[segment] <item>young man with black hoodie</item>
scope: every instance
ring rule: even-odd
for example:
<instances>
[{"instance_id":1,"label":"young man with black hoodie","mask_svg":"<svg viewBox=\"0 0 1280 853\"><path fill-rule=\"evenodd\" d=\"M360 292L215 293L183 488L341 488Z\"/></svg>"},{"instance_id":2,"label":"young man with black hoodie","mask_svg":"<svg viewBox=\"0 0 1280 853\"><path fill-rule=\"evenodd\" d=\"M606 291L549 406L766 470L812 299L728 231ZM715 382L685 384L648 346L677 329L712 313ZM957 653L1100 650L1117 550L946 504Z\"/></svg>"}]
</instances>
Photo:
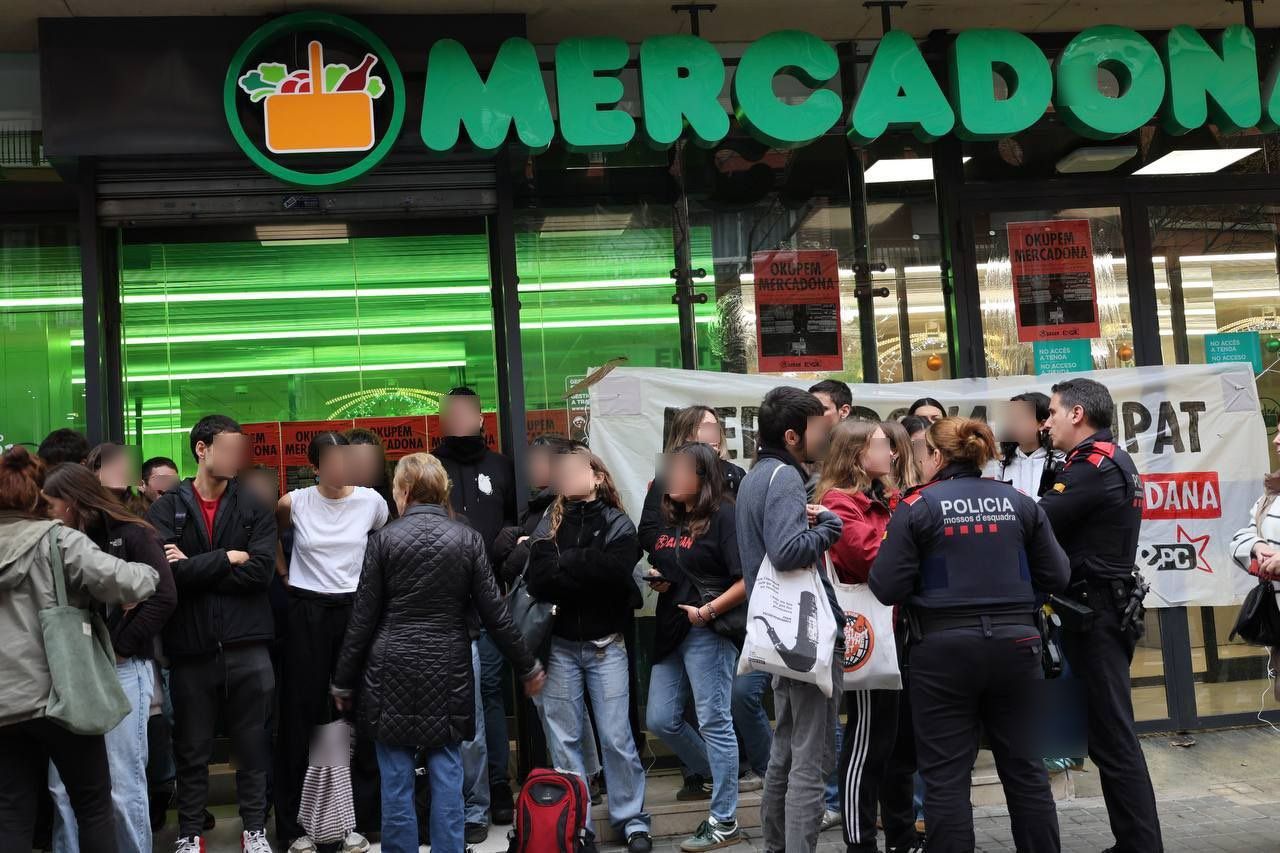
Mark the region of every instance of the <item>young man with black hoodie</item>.
<instances>
[{"instance_id":1,"label":"young man with black hoodie","mask_svg":"<svg viewBox=\"0 0 1280 853\"><path fill-rule=\"evenodd\" d=\"M501 530L516 523L516 494L514 466L510 459L488 449L483 432L483 418L480 399L471 388L452 388L444 402L441 423L445 437L433 453L441 462L451 482L451 508L481 535L492 567L497 575L494 546ZM480 659L475 740L463 743L464 791L466 798L466 843L478 843L487 837L491 804L495 823L511 823L514 808L507 775L508 738L502 692L504 656L473 621L474 652Z\"/></svg>"},{"instance_id":2,"label":"young man with black hoodie","mask_svg":"<svg viewBox=\"0 0 1280 853\"><path fill-rule=\"evenodd\" d=\"M190 433L190 447L198 465L197 475L158 498L146 515L161 537L178 588L178 608L164 631L165 648L171 662L171 690L175 717L174 750L177 767L178 853L203 853L202 830L208 791L208 771L217 721L221 714L237 760L236 784L243 829L243 853L272 853L265 832L269 755L263 737L272 706L275 681L268 649L275 632L268 591L275 564L276 524L272 511L234 481L248 450L239 425L224 415L202 417Z\"/></svg>"},{"instance_id":3,"label":"young man with black hoodie","mask_svg":"<svg viewBox=\"0 0 1280 853\"><path fill-rule=\"evenodd\" d=\"M838 539L843 526L839 518L824 506L808 504L805 484L810 474L804 465L822 460L830 427L820 400L798 388L776 387L765 396L758 414L756 462L739 487L737 498L737 534L741 565L749 599L766 553L777 571L810 571ZM766 852L813 853L824 814L824 784L835 763L835 731L840 693L825 697L817 686L779 677L774 690L776 725L761 806L762 835ZM822 574L832 615L840 611L828 579ZM830 663L836 683L842 677L840 649Z\"/></svg>"}]
</instances>

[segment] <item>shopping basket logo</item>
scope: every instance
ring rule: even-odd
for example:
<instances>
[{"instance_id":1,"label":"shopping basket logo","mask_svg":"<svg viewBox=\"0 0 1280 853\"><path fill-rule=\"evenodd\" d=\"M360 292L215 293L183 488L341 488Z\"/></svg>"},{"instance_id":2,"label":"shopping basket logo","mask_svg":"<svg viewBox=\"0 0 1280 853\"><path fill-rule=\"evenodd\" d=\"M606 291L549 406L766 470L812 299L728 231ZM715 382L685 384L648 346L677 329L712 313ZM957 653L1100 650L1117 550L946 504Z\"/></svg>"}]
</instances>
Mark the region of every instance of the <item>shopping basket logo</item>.
<instances>
[{"instance_id":1,"label":"shopping basket logo","mask_svg":"<svg viewBox=\"0 0 1280 853\"><path fill-rule=\"evenodd\" d=\"M365 173L386 155L398 136L404 116L404 80L396 62L386 45L370 31L350 19L326 13L302 12L273 20L252 34L234 55L224 85L224 104L229 128L245 154L261 168L282 180L311 187L339 184ZM326 62L326 55L346 60Z\"/></svg>"}]
</instances>

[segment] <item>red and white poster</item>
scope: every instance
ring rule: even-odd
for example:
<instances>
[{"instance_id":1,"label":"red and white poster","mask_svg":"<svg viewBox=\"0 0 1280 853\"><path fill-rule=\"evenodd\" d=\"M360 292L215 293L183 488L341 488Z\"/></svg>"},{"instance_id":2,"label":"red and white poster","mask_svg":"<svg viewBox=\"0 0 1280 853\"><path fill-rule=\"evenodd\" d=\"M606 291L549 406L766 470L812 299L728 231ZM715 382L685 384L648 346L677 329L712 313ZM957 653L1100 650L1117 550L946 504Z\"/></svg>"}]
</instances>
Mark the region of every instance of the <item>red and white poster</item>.
<instances>
[{"instance_id":1,"label":"red and white poster","mask_svg":"<svg viewBox=\"0 0 1280 853\"><path fill-rule=\"evenodd\" d=\"M785 250L753 253L753 268L758 344L758 368L760 373L835 371L843 370L838 254L833 250Z\"/></svg>"},{"instance_id":2,"label":"red and white poster","mask_svg":"<svg viewBox=\"0 0 1280 853\"><path fill-rule=\"evenodd\" d=\"M1019 341L1026 342L1092 338L1100 336L1090 219L1072 219L1008 223L1007 229L1014 303L1014 312Z\"/></svg>"},{"instance_id":3,"label":"red and white poster","mask_svg":"<svg viewBox=\"0 0 1280 853\"><path fill-rule=\"evenodd\" d=\"M554 434L567 437L569 417L567 409L555 409L553 410L531 410L526 412L526 440L531 441L539 436L546 434Z\"/></svg>"},{"instance_id":4,"label":"red and white poster","mask_svg":"<svg viewBox=\"0 0 1280 853\"><path fill-rule=\"evenodd\" d=\"M495 452L499 451L498 424L498 417L496 412L484 412L483 417L483 423L482 430L486 440L486 446ZM426 417L428 437L428 452L433 451L445 437L441 425L441 419L439 415L430 415Z\"/></svg>"},{"instance_id":5,"label":"red and white poster","mask_svg":"<svg viewBox=\"0 0 1280 853\"><path fill-rule=\"evenodd\" d=\"M427 431L426 416L356 418L355 427L368 429L378 435L382 442L385 452L385 457L390 460L397 460L413 453L427 451Z\"/></svg>"},{"instance_id":6,"label":"red and white poster","mask_svg":"<svg viewBox=\"0 0 1280 853\"><path fill-rule=\"evenodd\" d=\"M281 458L281 430L279 421L241 424L242 433L248 438L249 456L248 465L254 467L262 467L274 470L279 469Z\"/></svg>"},{"instance_id":7,"label":"red and white poster","mask_svg":"<svg viewBox=\"0 0 1280 853\"><path fill-rule=\"evenodd\" d=\"M281 423L282 462L285 467L310 466L307 453L311 440L316 434L326 431L344 432L352 427L352 419L342 420L285 422Z\"/></svg>"}]
</instances>

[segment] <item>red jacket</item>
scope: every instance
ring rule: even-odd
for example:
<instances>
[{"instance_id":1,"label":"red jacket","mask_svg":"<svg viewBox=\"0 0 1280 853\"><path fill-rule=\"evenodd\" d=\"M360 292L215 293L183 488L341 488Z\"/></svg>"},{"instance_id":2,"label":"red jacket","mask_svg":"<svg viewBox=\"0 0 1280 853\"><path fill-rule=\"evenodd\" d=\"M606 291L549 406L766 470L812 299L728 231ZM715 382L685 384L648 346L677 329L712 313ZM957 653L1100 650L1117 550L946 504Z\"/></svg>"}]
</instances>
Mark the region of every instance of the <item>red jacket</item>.
<instances>
[{"instance_id":1,"label":"red jacket","mask_svg":"<svg viewBox=\"0 0 1280 853\"><path fill-rule=\"evenodd\" d=\"M866 583L873 562L878 552L890 518L889 507L865 493L850 494L837 490L830 490L823 496L821 503L839 517L844 525L839 539L830 550L831 559L840 580L845 583Z\"/></svg>"}]
</instances>

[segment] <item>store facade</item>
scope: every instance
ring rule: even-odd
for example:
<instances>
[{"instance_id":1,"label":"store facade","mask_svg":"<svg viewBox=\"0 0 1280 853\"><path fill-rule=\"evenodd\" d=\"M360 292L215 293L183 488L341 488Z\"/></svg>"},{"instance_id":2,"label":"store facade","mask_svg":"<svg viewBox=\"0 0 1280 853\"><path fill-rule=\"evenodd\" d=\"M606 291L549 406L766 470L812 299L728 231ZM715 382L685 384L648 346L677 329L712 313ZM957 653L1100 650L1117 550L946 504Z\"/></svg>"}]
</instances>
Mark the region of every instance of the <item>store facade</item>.
<instances>
[{"instance_id":1,"label":"store facade","mask_svg":"<svg viewBox=\"0 0 1280 853\"><path fill-rule=\"evenodd\" d=\"M186 434L195 418L222 411L259 430L264 462L281 469L282 488L306 478L290 449L317 421L382 427L402 451L430 445L441 393L456 385L474 386L493 415L488 426L495 444L519 459L528 438L543 430L587 435L583 396L571 392L592 370L609 363L876 382L1043 373L1053 359L1076 358L1083 369L1210 361L1228 343L1245 348L1269 365L1280 350L1280 96L1267 72L1278 43L1277 30L1231 26L1201 33L1173 22L1116 19L1131 28L1025 35L1013 31L891 32L887 36L830 42L804 32L764 30L735 42L687 35L699 23L682 12L667 29L677 35L529 38L525 16L333 16L65 19L40 21L38 51L1 68L37 103L38 131L2 131L0 184L0 373L4 375L2 443L37 443L46 432L64 425L189 463ZM1135 707L1149 729L1186 729L1252 720L1266 684L1266 656L1226 639L1236 608L1175 608L1161 610L1134 664ZM1038 237L1077 287L1029 315L1022 294ZM821 279L821 294L792 299L765 284L771 275ZM1280 392L1274 371L1257 380L1266 420L1274 433ZM1035 338L1055 309L1052 324L1078 327L1068 341ZM784 331L765 325L780 314L795 322Z\"/></svg>"}]
</instances>

